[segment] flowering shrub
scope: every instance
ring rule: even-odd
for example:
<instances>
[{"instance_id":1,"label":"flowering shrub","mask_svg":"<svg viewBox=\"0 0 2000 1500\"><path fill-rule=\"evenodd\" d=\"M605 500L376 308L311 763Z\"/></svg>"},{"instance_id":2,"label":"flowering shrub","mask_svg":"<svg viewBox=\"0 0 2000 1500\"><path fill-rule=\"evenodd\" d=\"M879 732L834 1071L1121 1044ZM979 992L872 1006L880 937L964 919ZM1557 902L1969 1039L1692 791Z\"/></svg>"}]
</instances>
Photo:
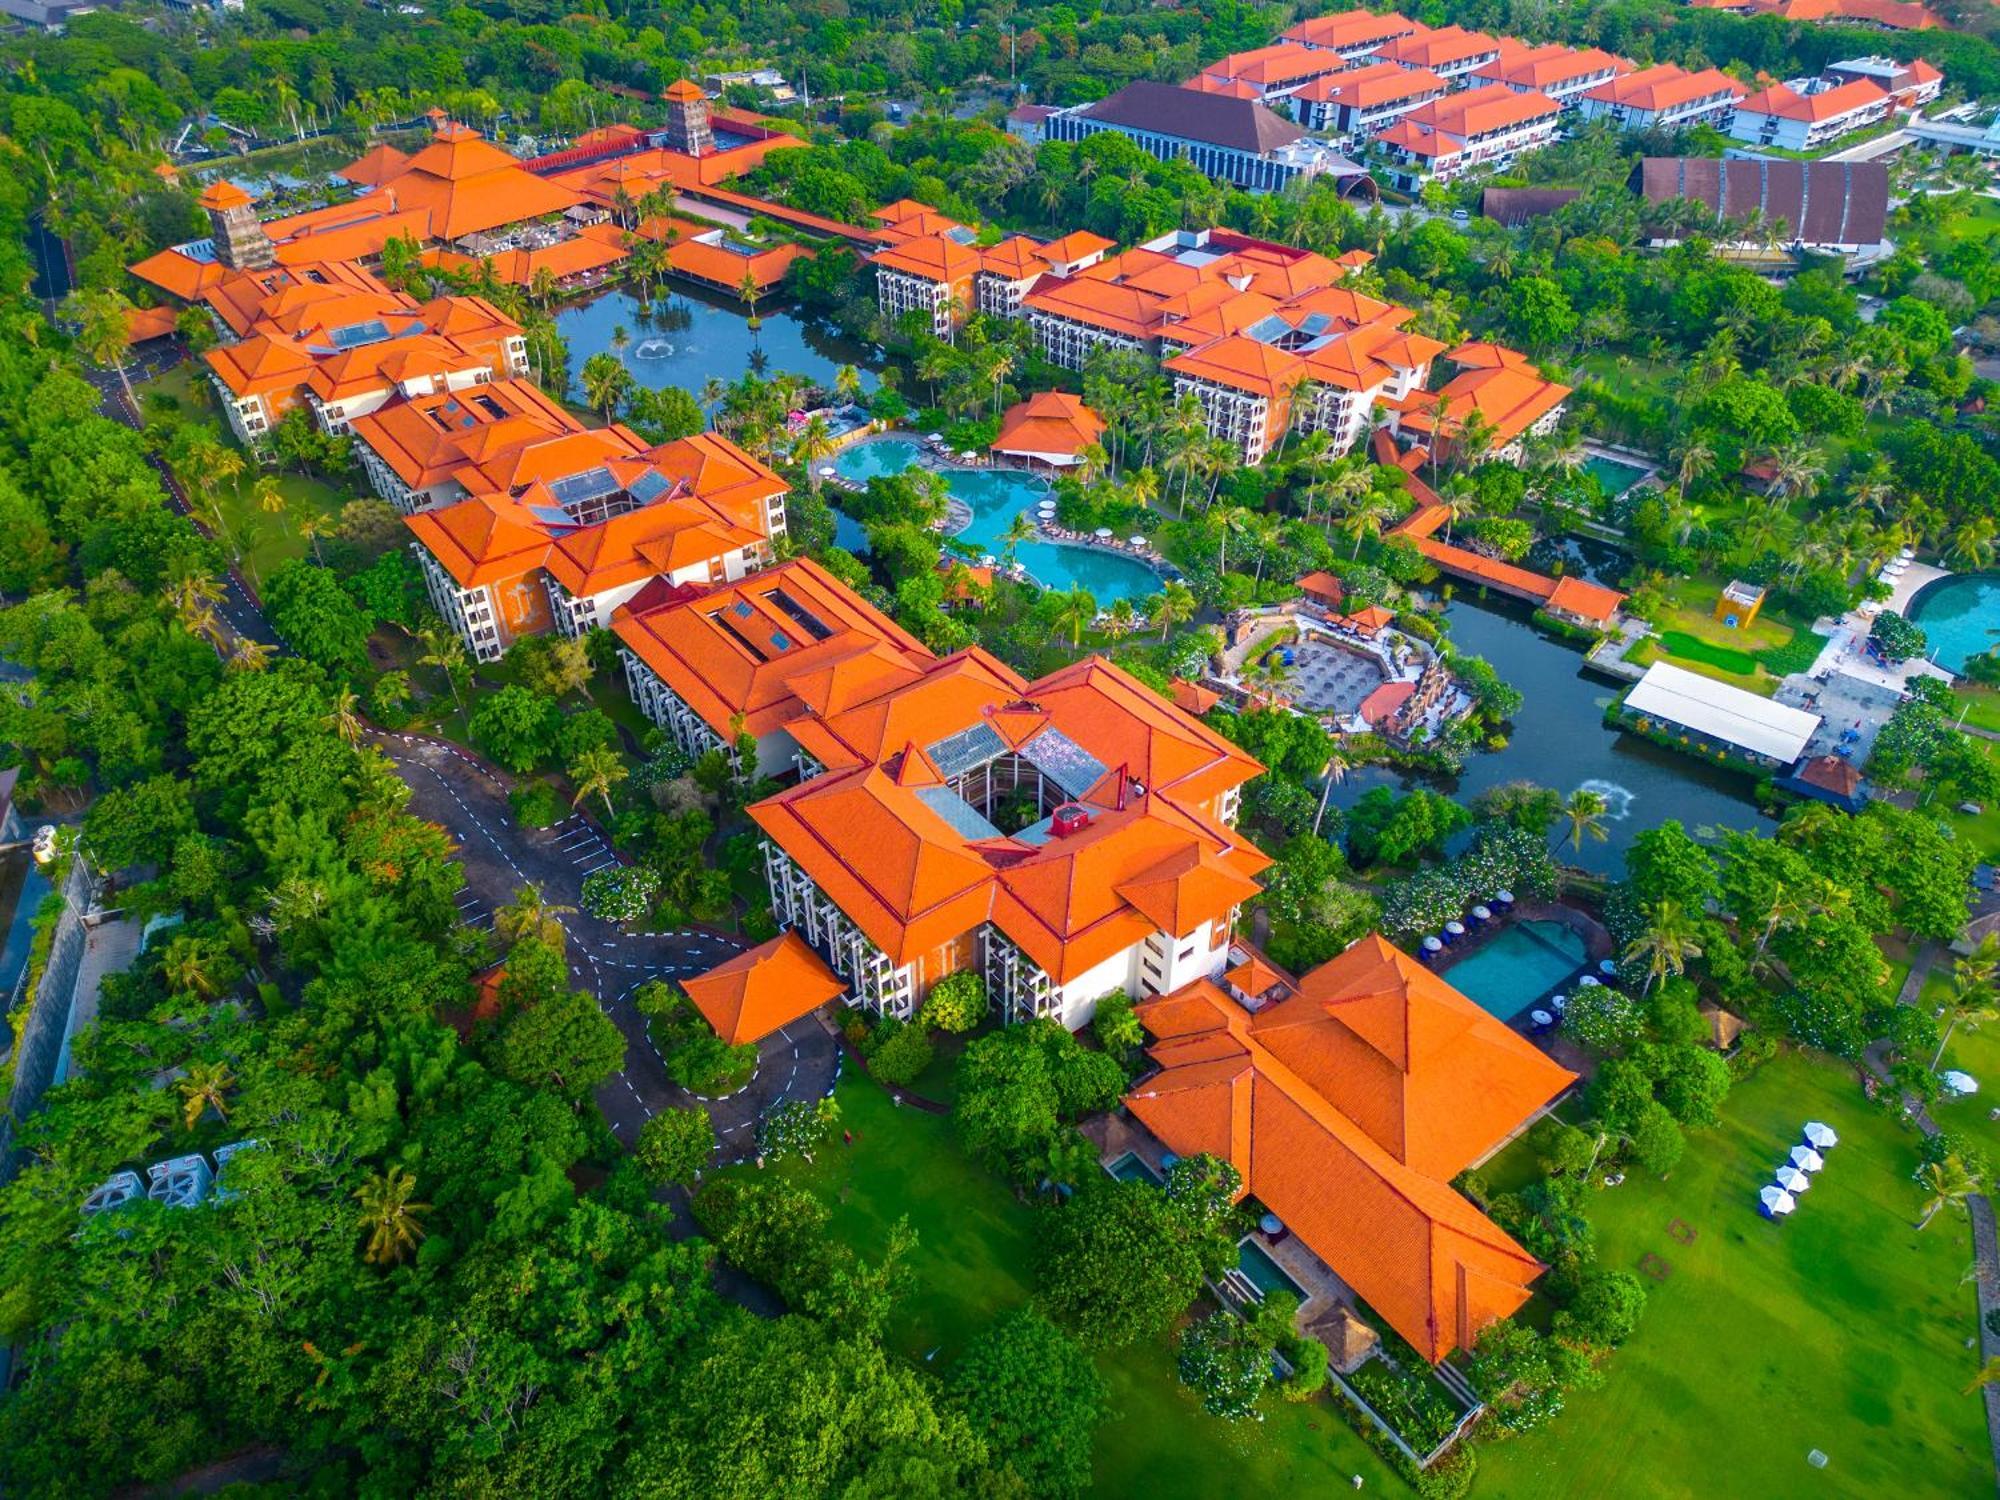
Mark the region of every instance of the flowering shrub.
<instances>
[{"instance_id":1,"label":"flowering shrub","mask_svg":"<svg viewBox=\"0 0 2000 1500\"><path fill-rule=\"evenodd\" d=\"M660 878L657 872L646 866L615 866L592 873L584 879L581 889L581 905L586 912L603 920L622 923L639 919L648 912L660 889Z\"/></svg>"}]
</instances>

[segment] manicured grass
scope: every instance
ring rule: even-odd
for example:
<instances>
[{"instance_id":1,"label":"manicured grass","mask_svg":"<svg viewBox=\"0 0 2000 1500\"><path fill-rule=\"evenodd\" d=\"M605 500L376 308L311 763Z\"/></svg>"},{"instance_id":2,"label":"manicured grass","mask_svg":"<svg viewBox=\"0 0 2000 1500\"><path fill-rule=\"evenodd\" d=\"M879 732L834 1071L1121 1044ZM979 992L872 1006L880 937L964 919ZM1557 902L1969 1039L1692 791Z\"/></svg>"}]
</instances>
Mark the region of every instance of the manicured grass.
<instances>
[{"instance_id":1,"label":"manicured grass","mask_svg":"<svg viewBox=\"0 0 2000 1500\"><path fill-rule=\"evenodd\" d=\"M271 471L252 466L231 486L218 492L218 505L229 536L240 551L243 567L257 589L280 562L309 555L311 541L300 534L300 522L308 516L328 522L356 493L320 479L292 474L275 475L284 508L275 514L264 512L254 490L258 480Z\"/></svg>"},{"instance_id":2,"label":"manicured grass","mask_svg":"<svg viewBox=\"0 0 2000 1500\"><path fill-rule=\"evenodd\" d=\"M1990 1117L1993 1110L2000 1105L2000 1022L1987 1021L1977 1027L1961 1022L1946 1045L1941 1069L1965 1071L1979 1083L1979 1091L1963 1098L1941 1099L1932 1105L1931 1115L1942 1128L1962 1133L1982 1147L1992 1163L2000 1163L2000 1122ZM1942 1003L1950 988L1941 964L1927 981L1922 1001L1928 1006Z\"/></svg>"},{"instance_id":3,"label":"manicured grass","mask_svg":"<svg viewBox=\"0 0 2000 1500\"><path fill-rule=\"evenodd\" d=\"M1752 655L1736 648L1717 645L1689 634L1681 630L1675 629L1662 632L1661 643L1667 654L1680 659L1702 663L1739 676L1751 676L1758 670L1758 663Z\"/></svg>"},{"instance_id":4,"label":"manicured grass","mask_svg":"<svg viewBox=\"0 0 2000 1500\"><path fill-rule=\"evenodd\" d=\"M919 1237L909 1262L913 1283L889 1326L890 1345L940 1373L997 1315L1029 1300L1033 1287L1034 1211L959 1152L947 1118L896 1106L874 1082L850 1072L837 1089L843 1128L854 1132L853 1146L833 1145L814 1162L782 1169L819 1191L833 1210L834 1231L865 1254L879 1254L895 1221L906 1217ZM1322 1495L1348 1491L1354 1474L1364 1476L1367 1494L1409 1495L1409 1489L1381 1463L1323 1400L1296 1406L1270 1398L1264 1422L1232 1424L1206 1416L1179 1383L1165 1342L1101 1355L1098 1366L1111 1390L1114 1415L1099 1431L1095 1492L1108 1497L1146 1496L1148 1500L1206 1500L1226 1494Z\"/></svg>"},{"instance_id":5,"label":"manicured grass","mask_svg":"<svg viewBox=\"0 0 2000 1500\"><path fill-rule=\"evenodd\" d=\"M1957 692L1957 697L1964 710L1964 724L2000 733L2000 690L1974 685L1962 685Z\"/></svg>"},{"instance_id":6,"label":"manicured grass","mask_svg":"<svg viewBox=\"0 0 2000 1500\"><path fill-rule=\"evenodd\" d=\"M1475 1496L1515 1500L1562 1496L1961 1496L1990 1491L1994 1470L1978 1399L1960 1394L1978 1366L1965 1342L1976 1330L1974 1292L1960 1279L1972 1256L1968 1225L1947 1212L1918 1234L1914 1137L1865 1102L1847 1065L1796 1055L1779 1059L1736 1088L1721 1128L1694 1136L1682 1164L1665 1183L1638 1176L1591 1199L1601 1266L1632 1269L1650 1252L1673 1267L1664 1284L1648 1283L1650 1301L1637 1335L1609 1359L1603 1388L1573 1396L1566 1411L1536 1434L1483 1448ZM1754 1197L1810 1117L1833 1124L1843 1140L1791 1219L1774 1225L1756 1214ZM1676 1216L1698 1232L1695 1244L1679 1245L1666 1231ZM1824 1471L1805 1461L1815 1447L1830 1456Z\"/></svg>"}]
</instances>

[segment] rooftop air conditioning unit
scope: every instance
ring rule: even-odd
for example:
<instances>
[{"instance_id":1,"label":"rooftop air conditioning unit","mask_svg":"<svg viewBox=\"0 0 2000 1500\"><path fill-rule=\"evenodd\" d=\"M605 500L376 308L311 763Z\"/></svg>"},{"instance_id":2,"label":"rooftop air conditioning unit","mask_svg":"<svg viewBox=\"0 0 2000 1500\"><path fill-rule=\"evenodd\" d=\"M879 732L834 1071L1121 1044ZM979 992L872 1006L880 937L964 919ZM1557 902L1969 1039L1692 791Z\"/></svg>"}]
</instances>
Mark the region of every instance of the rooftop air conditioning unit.
<instances>
[{"instance_id":1,"label":"rooftop air conditioning unit","mask_svg":"<svg viewBox=\"0 0 2000 1500\"><path fill-rule=\"evenodd\" d=\"M1059 805L1051 815L1050 832L1053 837L1066 837L1086 829L1091 820L1089 811L1083 804L1072 802Z\"/></svg>"},{"instance_id":2,"label":"rooftop air conditioning unit","mask_svg":"<svg viewBox=\"0 0 2000 1500\"><path fill-rule=\"evenodd\" d=\"M170 1207L192 1207L201 1203L206 1197L213 1181L213 1174L206 1159L197 1153L156 1163L147 1169L150 1182L147 1196L152 1200Z\"/></svg>"},{"instance_id":3,"label":"rooftop air conditioning unit","mask_svg":"<svg viewBox=\"0 0 2000 1500\"><path fill-rule=\"evenodd\" d=\"M123 1169L109 1178L85 1198L81 1211L86 1218L118 1209L144 1195L144 1184L136 1172Z\"/></svg>"},{"instance_id":4,"label":"rooftop air conditioning unit","mask_svg":"<svg viewBox=\"0 0 2000 1500\"><path fill-rule=\"evenodd\" d=\"M230 1201L240 1196L239 1192L228 1187L228 1167L231 1160L240 1153L260 1147L262 1143L257 1138L228 1143L214 1149L213 1155L215 1166L215 1186L213 1201L219 1204Z\"/></svg>"}]
</instances>

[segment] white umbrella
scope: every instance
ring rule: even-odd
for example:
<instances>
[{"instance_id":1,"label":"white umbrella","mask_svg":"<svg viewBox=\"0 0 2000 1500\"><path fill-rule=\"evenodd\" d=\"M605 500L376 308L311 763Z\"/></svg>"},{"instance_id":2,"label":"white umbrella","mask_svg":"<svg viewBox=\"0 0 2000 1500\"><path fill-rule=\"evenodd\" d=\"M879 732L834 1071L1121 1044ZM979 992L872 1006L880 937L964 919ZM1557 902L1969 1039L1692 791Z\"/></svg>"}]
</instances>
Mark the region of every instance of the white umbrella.
<instances>
[{"instance_id":1,"label":"white umbrella","mask_svg":"<svg viewBox=\"0 0 2000 1500\"><path fill-rule=\"evenodd\" d=\"M934 432L928 435L927 440L932 443L938 443L942 441L942 434Z\"/></svg>"},{"instance_id":2,"label":"white umbrella","mask_svg":"<svg viewBox=\"0 0 2000 1500\"><path fill-rule=\"evenodd\" d=\"M836 473L835 467L830 466L822 466L819 471L821 477L834 477Z\"/></svg>"},{"instance_id":3,"label":"white umbrella","mask_svg":"<svg viewBox=\"0 0 2000 1500\"><path fill-rule=\"evenodd\" d=\"M1531 1021L1538 1026L1545 1027L1553 1024L1555 1018L1550 1012L1540 1009L1531 1010Z\"/></svg>"},{"instance_id":4,"label":"white umbrella","mask_svg":"<svg viewBox=\"0 0 2000 1500\"><path fill-rule=\"evenodd\" d=\"M1142 547L1146 545L1146 540L1143 536L1135 535L1128 539L1130 544L1135 547Z\"/></svg>"},{"instance_id":5,"label":"white umbrella","mask_svg":"<svg viewBox=\"0 0 2000 1500\"><path fill-rule=\"evenodd\" d=\"M1833 1129L1820 1122L1815 1121L1806 1123L1803 1129L1803 1134L1807 1143L1817 1150L1823 1152L1838 1144L1838 1137Z\"/></svg>"},{"instance_id":6,"label":"white umbrella","mask_svg":"<svg viewBox=\"0 0 2000 1500\"><path fill-rule=\"evenodd\" d=\"M1601 981L1594 976L1586 974L1580 977L1578 982L1581 987L1588 988L1601 987Z\"/></svg>"},{"instance_id":7,"label":"white umbrella","mask_svg":"<svg viewBox=\"0 0 2000 1500\"><path fill-rule=\"evenodd\" d=\"M1779 1168L1775 1175L1776 1183L1787 1191L1796 1195L1804 1192L1810 1187L1811 1177L1794 1167L1785 1166Z\"/></svg>"},{"instance_id":8,"label":"white umbrella","mask_svg":"<svg viewBox=\"0 0 2000 1500\"><path fill-rule=\"evenodd\" d=\"M1763 1210L1767 1216L1775 1218L1792 1212L1796 1206L1794 1198L1783 1189L1775 1185L1766 1185L1759 1194L1759 1200Z\"/></svg>"},{"instance_id":9,"label":"white umbrella","mask_svg":"<svg viewBox=\"0 0 2000 1500\"><path fill-rule=\"evenodd\" d=\"M1965 1096L1977 1092L1978 1085L1975 1079L1962 1071L1952 1070L1942 1074L1941 1079L1947 1091L1956 1096Z\"/></svg>"},{"instance_id":10,"label":"white umbrella","mask_svg":"<svg viewBox=\"0 0 2000 1500\"><path fill-rule=\"evenodd\" d=\"M1096 528L1095 535L1098 539L1109 540L1114 534L1111 528L1107 527Z\"/></svg>"},{"instance_id":11,"label":"white umbrella","mask_svg":"<svg viewBox=\"0 0 2000 1500\"><path fill-rule=\"evenodd\" d=\"M1801 1145L1793 1148L1790 1154L1790 1160L1795 1167L1807 1173L1815 1172L1822 1169L1824 1165L1823 1158L1811 1147Z\"/></svg>"}]
</instances>

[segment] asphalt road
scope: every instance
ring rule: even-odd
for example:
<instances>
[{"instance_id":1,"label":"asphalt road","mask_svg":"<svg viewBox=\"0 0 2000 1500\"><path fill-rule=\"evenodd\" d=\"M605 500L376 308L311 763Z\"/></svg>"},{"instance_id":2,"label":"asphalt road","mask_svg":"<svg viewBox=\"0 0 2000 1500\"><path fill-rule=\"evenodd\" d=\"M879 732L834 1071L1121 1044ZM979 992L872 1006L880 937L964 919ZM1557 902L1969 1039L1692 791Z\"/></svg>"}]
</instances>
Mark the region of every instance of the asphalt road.
<instances>
[{"instance_id":1,"label":"asphalt road","mask_svg":"<svg viewBox=\"0 0 2000 1500\"><path fill-rule=\"evenodd\" d=\"M641 985L655 978L677 979L703 972L740 950L735 939L699 926L637 935L582 912L580 893L586 875L621 862L594 821L577 812L546 830L522 828L510 814L507 778L452 744L417 736L381 734L374 737L413 791L410 811L445 828L457 843L467 882L458 898L463 922L470 927L490 929L495 909L507 904L522 885L533 883L551 905L578 908L561 917L574 985L593 995L626 1037L626 1067L599 1092L599 1103L619 1138L630 1144L642 1122L660 1109L698 1100L671 1081L632 998ZM818 1097L830 1091L838 1074L838 1044L821 1023L809 1016L762 1041L756 1073L742 1088L725 1097L699 1099L711 1112L723 1161L753 1155L755 1121L780 1101Z\"/></svg>"}]
</instances>

